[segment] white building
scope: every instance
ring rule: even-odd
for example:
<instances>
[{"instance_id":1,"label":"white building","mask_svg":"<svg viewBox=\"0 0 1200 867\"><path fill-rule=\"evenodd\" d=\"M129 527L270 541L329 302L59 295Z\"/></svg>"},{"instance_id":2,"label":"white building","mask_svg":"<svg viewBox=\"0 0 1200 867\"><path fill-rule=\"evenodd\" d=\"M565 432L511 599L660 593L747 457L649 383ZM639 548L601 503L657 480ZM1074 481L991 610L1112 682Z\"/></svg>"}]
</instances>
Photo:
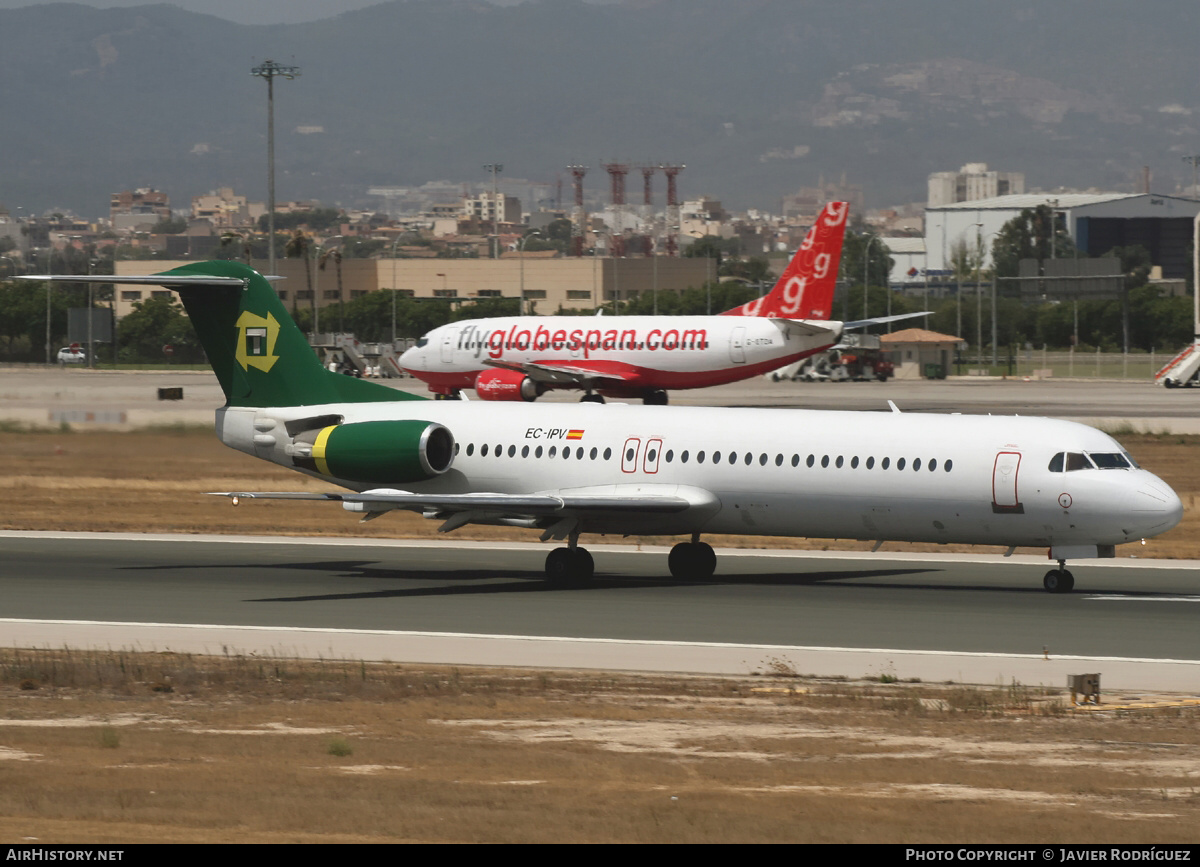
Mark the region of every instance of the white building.
<instances>
[{"instance_id":1,"label":"white building","mask_svg":"<svg viewBox=\"0 0 1200 867\"><path fill-rule=\"evenodd\" d=\"M968 163L957 172L940 172L929 174L927 207L938 207L951 204L1010 195L1019 195L1025 192L1024 173L989 171L986 163Z\"/></svg>"}]
</instances>

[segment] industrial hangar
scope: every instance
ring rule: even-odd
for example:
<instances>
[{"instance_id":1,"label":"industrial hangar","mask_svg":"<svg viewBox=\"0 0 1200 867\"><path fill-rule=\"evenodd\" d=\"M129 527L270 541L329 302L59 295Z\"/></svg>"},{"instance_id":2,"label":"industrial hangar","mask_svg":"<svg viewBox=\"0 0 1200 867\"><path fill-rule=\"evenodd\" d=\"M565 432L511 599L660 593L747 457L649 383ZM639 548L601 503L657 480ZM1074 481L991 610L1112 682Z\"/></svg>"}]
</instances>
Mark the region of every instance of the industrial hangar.
<instances>
[{"instance_id":1,"label":"industrial hangar","mask_svg":"<svg viewBox=\"0 0 1200 867\"><path fill-rule=\"evenodd\" d=\"M1079 193L1042 193L1011 195L928 207L926 211L925 248L927 270L936 273L950 270L952 250L958 241L965 241L972 249L980 239L985 249L984 269L991 268L991 243L1005 224L1024 210L1048 205L1055 211L1077 248L1091 256L1100 256L1115 247L1141 245L1149 251L1152 263L1162 268L1162 278L1183 279L1190 273L1191 261L1189 254L1193 221L1200 210L1200 201L1158 194Z\"/></svg>"}]
</instances>

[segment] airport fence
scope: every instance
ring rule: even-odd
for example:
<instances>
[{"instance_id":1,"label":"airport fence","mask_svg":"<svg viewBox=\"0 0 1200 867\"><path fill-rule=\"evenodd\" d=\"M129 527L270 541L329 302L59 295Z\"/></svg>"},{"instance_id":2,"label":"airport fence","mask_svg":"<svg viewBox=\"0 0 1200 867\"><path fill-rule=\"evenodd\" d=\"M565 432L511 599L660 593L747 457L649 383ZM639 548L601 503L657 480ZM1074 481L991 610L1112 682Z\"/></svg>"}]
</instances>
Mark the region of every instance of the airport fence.
<instances>
[{"instance_id":1,"label":"airport fence","mask_svg":"<svg viewBox=\"0 0 1200 867\"><path fill-rule=\"evenodd\" d=\"M1027 377L1045 379L1079 378L1152 381L1158 370L1175 356L1176 352L1102 352L1097 350L1057 351L1033 349L999 354L994 365L991 355L985 351L980 357L968 352L962 353L948 373L960 375Z\"/></svg>"}]
</instances>

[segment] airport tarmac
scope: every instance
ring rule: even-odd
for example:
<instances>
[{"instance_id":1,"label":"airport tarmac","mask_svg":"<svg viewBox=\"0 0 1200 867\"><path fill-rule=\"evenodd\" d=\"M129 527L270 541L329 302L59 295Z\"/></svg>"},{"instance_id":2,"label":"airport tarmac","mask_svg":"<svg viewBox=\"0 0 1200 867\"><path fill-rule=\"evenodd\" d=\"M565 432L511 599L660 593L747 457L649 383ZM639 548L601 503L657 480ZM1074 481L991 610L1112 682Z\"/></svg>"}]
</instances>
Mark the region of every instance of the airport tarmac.
<instances>
[{"instance_id":1,"label":"airport tarmac","mask_svg":"<svg viewBox=\"0 0 1200 867\"><path fill-rule=\"evenodd\" d=\"M760 376L749 380L711 388L671 392L670 399L674 405L775 406L888 412L890 399L904 412L953 412L1032 415L1071 419L1109 430L1132 429L1139 432L1200 434L1200 389L1165 389L1147 380L1034 380L967 377L929 380L852 383L774 383ZM64 421L78 426L135 427L180 424L212 424L213 411L225 403L215 376L209 371L150 371L116 372L30 365L0 367L0 420L31 426L57 426ZM423 395L428 393L418 380L379 380L382 384ZM543 402L577 402L577 392L553 392L539 399ZM182 400L160 400L159 389L182 389Z\"/></svg>"},{"instance_id":2,"label":"airport tarmac","mask_svg":"<svg viewBox=\"0 0 1200 867\"><path fill-rule=\"evenodd\" d=\"M114 648L470 664L744 675L778 669L823 676L916 678L939 682L1065 686L1067 674L1101 672L1105 688L1195 691L1200 680L1200 642L1194 629L1200 564L1184 561L1100 561L1076 566L1077 592L1054 597L1040 587L1046 560L1031 556L886 554L721 550L719 574L703 581L674 581L666 568L667 549L621 545L595 547L597 579L589 586L562 591L542 581L543 544L405 540L375 541L288 538L0 532L0 594L5 600L0 640L11 646Z\"/></svg>"}]
</instances>

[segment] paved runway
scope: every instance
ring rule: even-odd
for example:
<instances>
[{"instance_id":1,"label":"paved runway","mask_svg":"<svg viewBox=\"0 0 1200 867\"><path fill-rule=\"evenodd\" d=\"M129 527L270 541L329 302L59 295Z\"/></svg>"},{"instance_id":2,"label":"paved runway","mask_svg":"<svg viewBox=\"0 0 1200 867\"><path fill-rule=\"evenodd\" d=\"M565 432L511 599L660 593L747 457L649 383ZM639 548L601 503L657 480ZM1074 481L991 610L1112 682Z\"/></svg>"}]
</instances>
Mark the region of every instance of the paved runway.
<instances>
[{"instance_id":1,"label":"paved runway","mask_svg":"<svg viewBox=\"0 0 1200 867\"><path fill-rule=\"evenodd\" d=\"M0 597L3 601L0 644L27 646L86 646L389 659L396 661L574 667L742 674L784 666L802 674L859 676L885 674L942 681L1065 685L1066 674L1099 671L1107 688L1200 690L1200 563L1115 561L1074 564L1077 592L1057 597L1040 589L1046 561L1033 557L1003 557L720 551L719 575L704 582L676 582L667 572L665 549L596 546L597 580L588 588L554 591L540 580L546 545L399 541L365 544L352 540L323 540L2 533L0 537Z\"/></svg>"}]
</instances>

